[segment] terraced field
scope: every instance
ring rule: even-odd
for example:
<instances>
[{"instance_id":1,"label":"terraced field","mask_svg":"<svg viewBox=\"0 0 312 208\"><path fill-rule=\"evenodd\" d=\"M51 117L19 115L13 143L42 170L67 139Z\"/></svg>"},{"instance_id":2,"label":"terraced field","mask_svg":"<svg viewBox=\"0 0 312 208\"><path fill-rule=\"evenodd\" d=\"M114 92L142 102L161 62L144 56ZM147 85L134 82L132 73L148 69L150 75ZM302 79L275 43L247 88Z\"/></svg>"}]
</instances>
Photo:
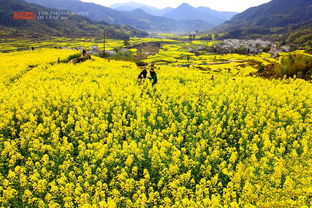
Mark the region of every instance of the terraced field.
<instances>
[{"instance_id":1,"label":"terraced field","mask_svg":"<svg viewBox=\"0 0 312 208\"><path fill-rule=\"evenodd\" d=\"M158 83L153 87L148 79L141 85L137 85L137 75L142 71L133 62L111 61L92 56L92 60L79 64L57 63L57 59L66 60L77 52L70 50L48 49L0 54L0 206L7 207L310 207L312 200L312 156L311 152L312 126L312 83L301 79L270 80L248 75L256 70L249 60L259 61L265 65L279 60L271 60L268 54L253 56L204 54L197 56L189 54L184 45L163 45L158 55L150 56L146 61L156 61Z\"/></svg>"}]
</instances>

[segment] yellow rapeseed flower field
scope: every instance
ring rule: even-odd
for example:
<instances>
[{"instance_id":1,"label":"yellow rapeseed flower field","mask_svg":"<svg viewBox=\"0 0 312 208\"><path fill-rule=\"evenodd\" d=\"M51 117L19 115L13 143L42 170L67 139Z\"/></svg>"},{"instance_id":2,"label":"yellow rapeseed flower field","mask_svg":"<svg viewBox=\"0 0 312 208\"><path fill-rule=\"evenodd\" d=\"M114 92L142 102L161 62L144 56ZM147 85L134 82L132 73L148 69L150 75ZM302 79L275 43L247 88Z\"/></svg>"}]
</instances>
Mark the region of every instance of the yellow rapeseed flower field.
<instances>
[{"instance_id":1,"label":"yellow rapeseed flower field","mask_svg":"<svg viewBox=\"0 0 312 208\"><path fill-rule=\"evenodd\" d=\"M267 80L261 78L234 76L224 73L215 73L212 80L212 75L184 68L162 66L156 70L159 80L153 88L149 82L139 85L135 81L140 71L135 64L128 62L109 61L97 58L76 65L55 63L59 56L63 59L76 52L68 50L43 49L36 51L0 54L0 207L229 207L309 207L312 203L312 156L311 149L312 141L312 84L301 79Z\"/></svg>"}]
</instances>

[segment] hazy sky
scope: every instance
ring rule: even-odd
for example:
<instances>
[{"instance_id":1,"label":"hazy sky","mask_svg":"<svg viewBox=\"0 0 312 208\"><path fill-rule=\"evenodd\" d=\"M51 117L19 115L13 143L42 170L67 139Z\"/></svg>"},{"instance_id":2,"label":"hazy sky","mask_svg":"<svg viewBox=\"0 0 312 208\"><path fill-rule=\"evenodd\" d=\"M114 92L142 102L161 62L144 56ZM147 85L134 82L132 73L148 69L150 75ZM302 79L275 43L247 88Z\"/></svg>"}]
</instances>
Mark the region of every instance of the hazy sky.
<instances>
[{"instance_id":1,"label":"hazy sky","mask_svg":"<svg viewBox=\"0 0 312 208\"><path fill-rule=\"evenodd\" d=\"M135 0L134 2L142 3L155 7L159 8L170 7L176 7L183 3L184 2L196 7L200 6L204 6L209 7L216 10L223 11L234 11L241 12L253 6L257 6L264 3L271 1L269 0L153 0L155 1L147 0ZM128 2L131 0L81 0L87 2L92 2L106 6L110 6L115 3L119 3Z\"/></svg>"}]
</instances>

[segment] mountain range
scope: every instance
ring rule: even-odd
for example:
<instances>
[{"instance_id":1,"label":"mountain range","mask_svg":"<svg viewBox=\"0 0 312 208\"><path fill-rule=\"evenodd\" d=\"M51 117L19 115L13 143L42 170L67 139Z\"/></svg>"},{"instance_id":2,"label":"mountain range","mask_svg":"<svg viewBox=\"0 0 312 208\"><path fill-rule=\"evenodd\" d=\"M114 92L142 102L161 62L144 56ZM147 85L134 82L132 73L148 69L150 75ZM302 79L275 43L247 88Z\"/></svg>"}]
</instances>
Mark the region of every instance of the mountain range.
<instances>
[{"instance_id":1,"label":"mountain range","mask_svg":"<svg viewBox=\"0 0 312 208\"><path fill-rule=\"evenodd\" d=\"M174 10L174 8L168 7L161 9L156 8L145 4L134 2L128 2L126 3L119 3L113 4L110 8L120 11L125 11L129 12L134 10L137 9L141 9L147 13L156 16L163 16L173 10Z\"/></svg>"},{"instance_id":2,"label":"mountain range","mask_svg":"<svg viewBox=\"0 0 312 208\"><path fill-rule=\"evenodd\" d=\"M188 4L184 3L180 5L180 6L164 15L165 17L174 19L179 20L209 20L215 23L215 25L221 24L227 20L231 19L231 18L238 13L234 12L222 12L210 9L211 8L205 7L199 7L195 8Z\"/></svg>"},{"instance_id":3,"label":"mountain range","mask_svg":"<svg viewBox=\"0 0 312 208\"><path fill-rule=\"evenodd\" d=\"M210 32L221 34L223 38L234 38L245 39L256 38L276 40L299 45L312 45L312 0L272 0L265 4L255 7L250 8L243 12L236 15L230 12L218 12L206 7L193 7L185 3L176 8L170 8L158 9L147 5L130 2L129 3L114 5L110 8L92 3L88 3L76 0L0 0L0 26L1 32L6 31L23 34L46 34L64 36L97 36L102 35L104 30L110 33L113 38L124 38L131 35L142 36L148 35L140 30L156 32L175 32L206 31L214 27ZM70 17L67 21L55 20L13 20L12 15L13 11L59 11L60 9L78 12L88 12L88 17L76 16ZM224 19L231 19L222 23Z\"/></svg>"},{"instance_id":4,"label":"mountain range","mask_svg":"<svg viewBox=\"0 0 312 208\"><path fill-rule=\"evenodd\" d=\"M269 37L278 40L287 39L290 34L304 30L308 32L304 35L312 38L311 33L307 30L312 28L312 0L273 0L265 4L255 7L253 7L235 16L230 20L215 28L215 31L225 33L224 38L258 38Z\"/></svg>"},{"instance_id":5,"label":"mountain range","mask_svg":"<svg viewBox=\"0 0 312 208\"><path fill-rule=\"evenodd\" d=\"M137 9L141 9L147 13L153 15L157 16L161 16L177 20L200 20L209 22L213 24L213 25L217 25L231 19L235 15L239 13L235 12L222 12L211 9L207 7L198 7L196 8L186 3L182 4L176 8L167 7L163 9L160 9L143 4L134 2L128 2L126 3L113 4L110 8L112 8L121 11L131 11Z\"/></svg>"},{"instance_id":6,"label":"mountain range","mask_svg":"<svg viewBox=\"0 0 312 208\"><path fill-rule=\"evenodd\" d=\"M55 19L50 19L46 18L42 19L37 19L38 14L48 11L55 14L67 13L56 9L51 9L47 10L46 8L19 0L0 0L0 28L2 38L5 33L8 37L17 36L24 36L35 38L42 38L46 36L79 37L102 37L104 30L109 37L120 39L128 38L130 36L136 36L143 37L147 36L147 33L133 28L129 26L111 25L104 22L95 22L83 16L67 16L69 19L63 19L59 16L55 15ZM26 12L24 11L30 12L36 15L36 18L29 19L14 19L14 12Z\"/></svg>"},{"instance_id":7,"label":"mountain range","mask_svg":"<svg viewBox=\"0 0 312 208\"><path fill-rule=\"evenodd\" d=\"M88 12L90 20L99 21L104 21L110 24L128 25L143 30L157 32L192 32L196 30L203 31L210 29L230 18L230 14L234 15L235 13L224 12L225 19L222 12L218 12L210 9L203 10L203 8L195 8L187 4L183 4L179 7L175 9L167 8L161 11L152 7L142 5L140 6L131 4L119 5L119 8L124 7L123 11L116 10L103 6L97 4L84 2L77 0L26 0L27 2L41 5L49 8L64 9L79 12ZM130 7L135 9L125 9L125 7ZM182 17L187 13L187 19ZM160 15L161 13L167 11L166 14ZM186 6L188 11L185 10Z\"/></svg>"}]
</instances>

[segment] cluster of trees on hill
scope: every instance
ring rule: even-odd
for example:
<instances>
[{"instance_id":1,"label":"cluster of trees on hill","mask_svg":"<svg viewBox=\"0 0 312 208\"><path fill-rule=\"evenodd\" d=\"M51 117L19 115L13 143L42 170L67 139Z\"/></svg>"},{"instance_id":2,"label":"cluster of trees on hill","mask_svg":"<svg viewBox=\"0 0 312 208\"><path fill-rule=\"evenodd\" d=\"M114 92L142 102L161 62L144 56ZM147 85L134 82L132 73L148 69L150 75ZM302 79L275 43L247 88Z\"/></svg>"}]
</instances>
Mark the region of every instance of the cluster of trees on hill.
<instances>
[{"instance_id":1,"label":"cluster of trees on hill","mask_svg":"<svg viewBox=\"0 0 312 208\"><path fill-rule=\"evenodd\" d=\"M280 67L276 71L276 75L280 77L283 76L291 77L295 76L301 78L311 80L312 78L312 55L311 55L304 53L290 53L288 54L280 57Z\"/></svg>"},{"instance_id":2,"label":"cluster of trees on hill","mask_svg":"<svg viewBox=\"0 0 312 208\"><path fill-rule=\"evenodd\" d=\"M293 33L289 34L285 42L288 44L296 45L299 49L302 49L308 52L312 53L312 24L311 27L306 29L301 29Z\"/></svg>"}]
</instances>

